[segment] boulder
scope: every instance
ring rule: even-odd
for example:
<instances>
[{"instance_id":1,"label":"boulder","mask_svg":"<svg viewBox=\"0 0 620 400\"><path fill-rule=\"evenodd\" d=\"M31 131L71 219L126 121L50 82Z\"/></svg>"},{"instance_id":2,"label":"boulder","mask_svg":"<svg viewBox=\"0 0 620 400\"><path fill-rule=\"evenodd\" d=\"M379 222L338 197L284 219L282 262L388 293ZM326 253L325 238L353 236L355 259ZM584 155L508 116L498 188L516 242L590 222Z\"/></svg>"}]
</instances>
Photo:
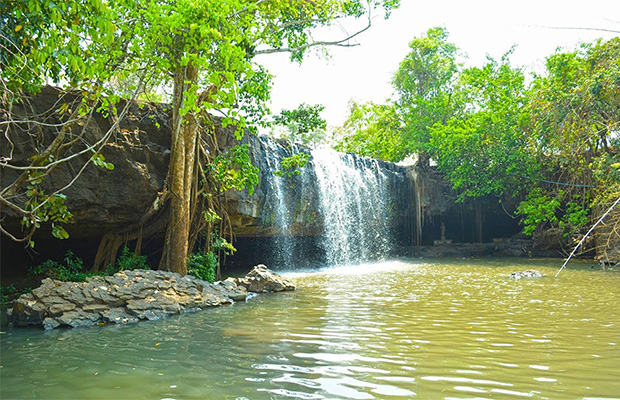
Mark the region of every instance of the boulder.
<instances>
[{"instance_id":1,"label":"boulder","mask_svg":"<svg viewBox=\"0 0 620 400\"><path fill-rule=\"evenodd\" d=\"M143 320L155 320L171 315L201 310L208 307L218 306L246 300L249 288L256 292L275 292L285 290L293 290L295 286L263 265L258 265L244 278L237 280L230 278L222 282L211 283L189 276L182 276L173 272L143 270L123 271L107 277L98 276L87 278L85 282L78 283L57 281L50 278L44 279L41 286L17 299L11 317L15 326L40 326L47 330L63 327L76 327L110 323L121 324L133 323Z\"/></svg>"},{"instance_id":2,"label":"boulder","mask_svg":"<svg viewBox=\"0 0 620 400\"><path fill-rule=\"evenodd\" d=\"M290 291L296 289L295 285L291 282L285 279L280 275L269 270L265 265L261 264L256 266L242 279L237 279L235 283L239 286L245 287L250 292L262 293L265 292L271 292Z\"/></svg>"},{"instance_id":3,"label":"boulder","mask_svg":"<svg viewBox=\"0 0 620 400\"><path fill-rule=\"evenodd\" d=\"M514 272L510 274L509 278L517 280L527 278L539 278L544 276L542 273L536 270L526 270L524 271Z\"/></svg>"}]
</instances>

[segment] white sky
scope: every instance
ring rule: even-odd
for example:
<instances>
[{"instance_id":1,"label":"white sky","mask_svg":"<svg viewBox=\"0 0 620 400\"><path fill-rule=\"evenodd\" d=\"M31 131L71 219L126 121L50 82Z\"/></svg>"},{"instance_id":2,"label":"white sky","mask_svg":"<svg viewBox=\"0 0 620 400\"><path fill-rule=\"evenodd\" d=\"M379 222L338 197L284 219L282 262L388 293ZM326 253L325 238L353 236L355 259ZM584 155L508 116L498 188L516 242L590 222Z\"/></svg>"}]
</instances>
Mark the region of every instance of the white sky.
<instances>
[{"instance_id":1,"label":"white sky","mask_svg":"<svg viewBox=\"0 0 620 400\"><path fill-rule=\"evenodd\" d=\"M387 21L380 17L373 20L373 26L357 38L358 46L350 48L330 48L330 59L319 57L315 54L308 54L301 66L290 62L285 54L260 55L257 59L275 76L272 94L271 111L276 114L282 109L295 109L301 102L326 105L323 115L329 126L340 126L347 117L347 105L350 100L383 102L393 94L390 81L400 62L408 52L408 43L415 37L423 36L430 27L443 26L450 32L449 41L457 45L467 57L465 66L483 66L487 54L497 59L516 43L517 47L511 59L512 65L542 72L545 57L552 54L558 46L570 51L580 42L591 42L598 38L608 39L619 35L615 33L585 30L556 30L543 27L574 27L608 29L620 31L620 0L521 0L517 1L487 0L401 0L401 5ZM338 38L343 34L336 29L326 35L332 38ZM347 28L351 31L355 30L353 25Z\"/></svg>"}]
</instances>

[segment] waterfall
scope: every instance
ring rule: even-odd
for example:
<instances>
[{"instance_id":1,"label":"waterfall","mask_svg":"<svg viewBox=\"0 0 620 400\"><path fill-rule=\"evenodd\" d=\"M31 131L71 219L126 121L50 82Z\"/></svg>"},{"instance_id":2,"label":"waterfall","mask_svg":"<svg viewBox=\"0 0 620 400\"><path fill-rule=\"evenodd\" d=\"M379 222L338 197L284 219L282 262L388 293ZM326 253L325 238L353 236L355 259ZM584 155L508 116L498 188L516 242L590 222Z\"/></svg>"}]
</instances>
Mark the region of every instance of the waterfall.
<instances>
[{"instance_id":1,"label":"waterfall","mask_svg":"<svg viewBox=\"0 0 620 400\"><path fill-rule=\"evenodd\" d=\"M406 170L397 165L351 154L344 154L328 149L310 149L303 146L264 136L252 137L253 161L260 169L260 180L253 195L249 196L242 193L229 194L229 204L235 207L236 213L233 218L247 234L243 240L244 251L255 259L281 270L285 270L313 267L321 265L342 265L386 258L399 252L404 245L408 245L409 236L406 230L410 206L409 181ZM309 163L296 174L280 176L275 172L281 169L283 158L302 152L310 154Z\"/></svg>"},{"instance_id":2,"label":"waterfall","mask_svg":"<svg viewBox=\"0 0 620 400\"><path fill-rule=\"evenodd\" d=\"M323 217L324 229L322 244L326 254L326 260L330 265L347 264L386 257L391 251L393 240L391 230L391 216L387 177L376 160L341 153L328 149L318 149L311 152L319 194L319 208Z\"/></svg>"},{"instance_id":3,"label":"waterfall","mask_svg":"<svg viewBox=\"0 0 620 400\"><path fill-rule=\"evenodd\" d=\"M261 144L265 147L265 160L267 164L272 195L267 200L265 207L266 211L264 215L267 219L264 223L272 226L277 233L275 237L273 245L274 249L275 262L281 267L291 267L293 260L293 239L291 233L292 213L288 206L288 193L286 189L286 185L285 178L275 174L276 171L280 170L280 164L281 158L280 153L281 147L273 140L267 137L260 137Z\"/></svg>"}]
</instances>

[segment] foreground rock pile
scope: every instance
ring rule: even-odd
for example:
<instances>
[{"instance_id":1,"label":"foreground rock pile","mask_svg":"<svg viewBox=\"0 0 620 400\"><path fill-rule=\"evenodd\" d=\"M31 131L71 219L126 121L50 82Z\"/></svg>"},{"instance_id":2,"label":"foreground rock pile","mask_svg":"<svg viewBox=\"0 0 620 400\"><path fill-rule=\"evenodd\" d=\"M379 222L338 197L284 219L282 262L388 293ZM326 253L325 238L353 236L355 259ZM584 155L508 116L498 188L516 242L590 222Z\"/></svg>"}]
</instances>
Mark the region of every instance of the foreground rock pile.
<instances>
[{"instance_id":1,"label":"foreground rock pile","mask_svg":"<svg viewBox=\"0 0 620 400\"><path fill-rule=\"evenodd\" d=\"M294 290L295 286L263 265L258 265L244 278L238 279L230 278L221 282L211 283L189 276L182 276L172 272L142 270L124 271L105 277L92 277L81 283L56 281L48 278L42 281L42 285L28 294L22 295L16 302L12 312L12 322L18 326L41 326L46 329L53 329L62 326L75 327L109 323L125 324L145 320L154 320L170 315L196 311L209 307L217 306L245 300L250 292L264 292Z\"/></svg>"}]
</instances>

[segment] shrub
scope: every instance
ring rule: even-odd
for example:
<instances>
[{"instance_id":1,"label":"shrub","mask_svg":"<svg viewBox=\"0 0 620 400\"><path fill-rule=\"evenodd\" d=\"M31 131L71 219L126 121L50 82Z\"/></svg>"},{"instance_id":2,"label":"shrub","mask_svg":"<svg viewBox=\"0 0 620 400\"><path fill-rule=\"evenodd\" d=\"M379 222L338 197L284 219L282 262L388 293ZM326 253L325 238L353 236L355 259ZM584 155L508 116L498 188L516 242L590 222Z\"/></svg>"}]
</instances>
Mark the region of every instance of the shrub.
<instances>
[{"instance_id":1,"label":"shrub","mask_svg":"<svg viewBox=\"0 0 620 400\"><path fill-rule=\"evenodd\" d=\"M91 276L97 275L96 273L88 272L84 269L83 261L70 250L66 252L66 253L62 263L52 260L48 260L37 266L30 269L30 273L35 276L44 276L63 281L71 281L80 282Z\"/></svg>"},{"instance_id":2,"label":"shrub","mask_svg":"<svg viewBox=\"0 0 620 400\"><path fill-rule=\"evenodd\" d=\"M146 269L150 269L149 265L148 265L146 256L140 256L129 250L129 249L126 245L123 249L121 254L116 263L117 271L127 270Z\"/></svg>"},{"instance_id":3,"label":"shrub","mask_svg":"<svg viewBox=\"0 0 620 400\"><path fill-rule=\"evenodd\" d=\"M191 253L187 262L188 274L211 283L215 281L216 271L219 264L215 255L212 251L205 253Z\"/></svg>"}]
</instances>

